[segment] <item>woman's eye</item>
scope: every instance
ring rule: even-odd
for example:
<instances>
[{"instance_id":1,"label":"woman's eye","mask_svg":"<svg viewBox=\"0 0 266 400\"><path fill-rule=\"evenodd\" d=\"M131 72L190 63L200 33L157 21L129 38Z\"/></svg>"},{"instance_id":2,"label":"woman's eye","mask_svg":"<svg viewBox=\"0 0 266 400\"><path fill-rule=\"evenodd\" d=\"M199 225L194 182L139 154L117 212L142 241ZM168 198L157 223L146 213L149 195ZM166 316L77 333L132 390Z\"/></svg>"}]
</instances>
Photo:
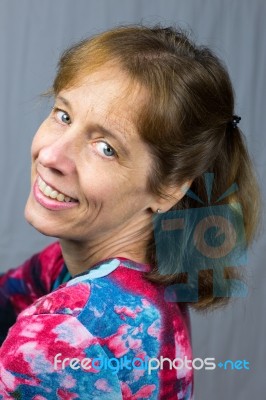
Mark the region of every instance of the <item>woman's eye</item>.
<instances>
[{"instance_id":1,"label":"woman's eye","mask_svg":"<svg viewBox=\"0 0 266 400\"><path fill-rule=\"evenodd\" d=\"M56 111L56 115L59 121L69 125L71 122L70 116L64 111L62 110L54 110Z\"/></svg>"},{"instance_id":2,"label":"woman's eye","mask_svg":"<svg viewBox=\"0 0 266 400\"><path fill-rule=\"evenodd\" d=\"M94 144L98 151L100 153L106 157L110 158L115 156L116 154L115 150L107 143L105 142L97 142Z\"/></svg>"}]
</instances>

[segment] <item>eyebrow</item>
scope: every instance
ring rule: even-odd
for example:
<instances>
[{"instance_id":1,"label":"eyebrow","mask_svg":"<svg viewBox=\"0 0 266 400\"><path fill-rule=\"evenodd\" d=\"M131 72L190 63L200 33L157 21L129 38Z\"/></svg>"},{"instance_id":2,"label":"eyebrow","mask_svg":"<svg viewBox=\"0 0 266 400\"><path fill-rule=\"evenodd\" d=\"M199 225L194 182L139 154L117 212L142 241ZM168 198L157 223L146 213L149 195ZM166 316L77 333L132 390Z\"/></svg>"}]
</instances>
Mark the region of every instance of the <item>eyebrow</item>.
<instances>
[{"instance_id":1,"label":"eyebrow","mask_svg":"<svg viewBox=\"0 0 266 400\"><path fill-rule=\"evenodd\" d=\"M63 103L71 110L72 110L70 102L65 98L59 95L55 97L55 101L58 100L62 101L62 103Z\"/></svg>"},{"instance_id":2,"label":"eyebrow","mask_svg":"<svg viewBox=\"0 0 266 400\"><path fill-rule=\"evenodd\" d=\"M104 134L104 136L109 137L120 143L123 147L121 150L125 152L127 156L128 154L129 156L129 151L125 142L123 139L121 139L122 134L119 134L117 135L108 129L103 126L99 124L96 124L95 126L96 130Z\"/></svg>"},{"instance_id":3,"label":"eyebrow","mask_svg":"<svg viewBox=\"0 0 266 400\"><path fill-rule=\"evenodd\" d=\"M104 134L105 136L110 137L116 141L122 144L123 148L122 149L126 155L129 155L129 151L125 142L125 140L121 139L122 133L117 135L113 132L102 125L98 124L95 124L95 126L96 130ZM55 100L59 100L70 109L71 112L72 110L72 108L70 103L67 99L62 96L58 95L59 96L56 96Z\"/></svg>"}]
</instances>

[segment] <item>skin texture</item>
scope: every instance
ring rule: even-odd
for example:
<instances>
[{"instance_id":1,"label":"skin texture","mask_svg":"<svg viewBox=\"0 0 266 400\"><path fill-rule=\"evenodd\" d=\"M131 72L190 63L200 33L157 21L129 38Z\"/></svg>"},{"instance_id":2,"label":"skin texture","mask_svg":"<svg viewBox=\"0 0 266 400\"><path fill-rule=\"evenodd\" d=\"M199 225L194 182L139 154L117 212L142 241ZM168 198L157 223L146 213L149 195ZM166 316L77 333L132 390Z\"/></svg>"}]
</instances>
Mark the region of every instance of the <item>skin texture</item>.
<instances>
[{"instance_id":1,"label":"skin texture","mask_svg":"<svg viewBox=\"0 0 266 400\"><path fill-rule=\"evenodd\" d=\"M136 86L129 91L130 82L127 76L117 67L101 69L91 74L77 86L60 92L55 99L55 105L50 114L37 131L32 144L32 170L31 177L32 187L25 210L25 215L28 222L45 235L59 237L64 258L71 274L75 275L84 271L102 259L118 256L127 257L139 262L146 262L145 248L152 232L152 214L160 207L164 212L173 205L147 191L147 178L152 165L152 158L148 147L139 136L135 122L138 110L145 102L145 89ZM39 202L34 192L34 186L39 176L54 189L76 200L72 207L67 209L51 210ZM181 198L180 192L177 187L174 196Z\"/></svg>"}]
</instances>

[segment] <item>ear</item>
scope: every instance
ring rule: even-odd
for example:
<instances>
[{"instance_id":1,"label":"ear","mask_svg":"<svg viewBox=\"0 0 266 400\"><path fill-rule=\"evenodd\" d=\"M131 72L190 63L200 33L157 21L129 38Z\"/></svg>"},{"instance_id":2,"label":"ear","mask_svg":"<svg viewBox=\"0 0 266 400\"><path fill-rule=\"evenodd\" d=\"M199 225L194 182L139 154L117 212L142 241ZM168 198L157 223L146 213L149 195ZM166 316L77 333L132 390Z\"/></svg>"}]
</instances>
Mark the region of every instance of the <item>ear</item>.
<instances>
[{"instance_id":1,"label":"ear","mask_svg":"<svg viewBox=\"0 0 266 400\"><path fill-rule=\"evenodd\" d=\"M157 197L153 204L151 208L154 213L158 212L162 213L167 211L169 210L177 203L182 199L190 187L192 183L193 180L190 180L186 182L181 186L172 187L166 187L164 191L165 197Z\"/></svg>"}]
</instances>

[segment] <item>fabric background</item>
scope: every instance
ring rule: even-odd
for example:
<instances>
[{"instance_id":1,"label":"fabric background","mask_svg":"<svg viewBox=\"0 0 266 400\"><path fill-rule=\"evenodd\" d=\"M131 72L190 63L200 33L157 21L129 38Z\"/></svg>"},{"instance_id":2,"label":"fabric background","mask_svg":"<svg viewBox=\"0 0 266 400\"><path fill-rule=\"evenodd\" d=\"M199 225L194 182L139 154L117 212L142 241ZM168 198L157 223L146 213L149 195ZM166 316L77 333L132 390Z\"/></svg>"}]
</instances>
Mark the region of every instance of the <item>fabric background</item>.
<instances>
[{"instance_id":1,"label":"fabric background","mask_svg":"<svg viewBox=\"0 0 266 400\"><path fill-rule=\"evenodd\" d=\"M265 199L265 123L264 119L266 84L266 49L265 45L266 29L265 21L266 11L266 0L96 0L0 0L0 179L1 189L0 236L0 254L1 272L15 266L53 240L38 233L24 221L23 212L30 185L30 144L36 129L48 111L49 104L38 95L47 89L52 82L59 54L66 47L82 38L120 24L144 22L149 24L160 22L167 24L177 24L192 31L194 37L198 42L209 45L227 64L236 93L236 113L242 116L241 125L257 170L262 191ZM218 368L213 371L200 370L195 372L195 388L196 400L233 400L255 398L261 399L266 390L264 360L266 353L265 337L266 331L265 306L266 300L263 285L266 279L265 256L265 231L262 227L259 237L249 254L248 274L250 278L249 293L246 298L234 300L226 309L206 315L192 314L192 326L194 357L215 357L217 361L245 359L250 362L250 370L226 371Z\"/></svg>"}]
</instances>

